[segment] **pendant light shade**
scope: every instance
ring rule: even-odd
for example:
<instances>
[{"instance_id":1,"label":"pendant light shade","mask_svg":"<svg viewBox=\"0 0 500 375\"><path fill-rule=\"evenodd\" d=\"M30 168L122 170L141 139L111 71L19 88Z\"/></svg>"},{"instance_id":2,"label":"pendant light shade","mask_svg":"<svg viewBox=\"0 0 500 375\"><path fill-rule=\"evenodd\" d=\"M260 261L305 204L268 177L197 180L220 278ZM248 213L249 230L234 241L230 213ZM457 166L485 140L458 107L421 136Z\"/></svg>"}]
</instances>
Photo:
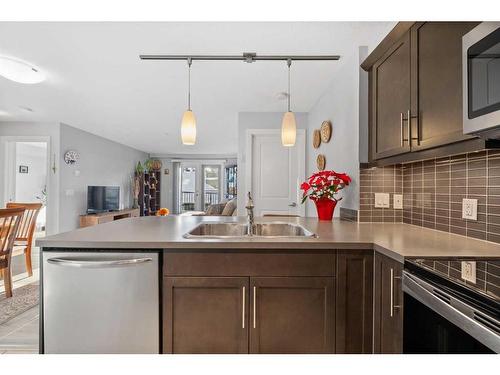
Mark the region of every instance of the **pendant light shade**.
<instances>
[{"instance_id":1,"label":"pendant light shade","mask_svg":"<svg viewBox=\"0 0 500 375\"><path fill-rule=\"evenodd\" d=\"M282 131L281 133L282 145L286 147L291 147L295 145L296 139L296 122L294 113L290 109L290 75L291 59L287 59L288 73L288 111L284 114L282 122Z\"/></svg>"},{"instance_id":2,"label":"pendant light shade","mask_svg":"<svg viewBox=\"0 0 500 375\"><path fill-rule=\"evenodd\" d=\"M188 63L188 108L184 113L182 118L181 127L181 137L183 145L194 145L196 142L196 119L194 114L191 109L190 102L190 79L191 65L192 61L189 57L187 61Z\"/></svg>"},{"instance_id":3,"label":"pendant light shade","mask_svg":"<svg viewBox=\"0 0 500 375\"><path fill-rule=\"evenodd\" d=\"M182 143L185 145L194 145L196 142L196 121L194 113L190 110L188 110L183 113L181 128L181 133Z\"/></svg>"},{"instance_id":4,"label":"pendant light shade","mask_svg":"<svg viewBox=\"0 0 500 375\"><path fill-rule=\"evenodd\" d=\"M294 146L296 141L296 125L295 116L293 112L286 112L283 117L282 124L282 128L281 137L283 146L288 147Z\"/></svg>"}]
</instances>

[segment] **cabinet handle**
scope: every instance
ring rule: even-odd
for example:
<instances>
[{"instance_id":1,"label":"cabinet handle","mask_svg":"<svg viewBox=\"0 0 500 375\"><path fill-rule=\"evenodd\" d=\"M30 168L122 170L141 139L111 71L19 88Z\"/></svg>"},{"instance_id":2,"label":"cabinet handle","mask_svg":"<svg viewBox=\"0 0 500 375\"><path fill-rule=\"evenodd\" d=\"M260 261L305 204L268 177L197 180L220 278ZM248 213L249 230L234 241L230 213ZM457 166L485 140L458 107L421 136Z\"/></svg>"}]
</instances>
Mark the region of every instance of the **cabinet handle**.
<instances>
[{"instance_id":1,"label":"cabinet handle","mask_svg":"<svg viewBox=\"0 0 500 375\"><path fill-rule=\"evenodd\" d=\"M390 317L393 317L394 309L394 302L393 298L394 286L394 278L393 280L394 273L393 268L390 268Z\"/></svg>"},{"instance_id":2,"label":"cabinet handle","mask_svg":"<svg viewBox=\"0 0 500 375\"><path fill-rule=\"evenodd\" d=\"M400 114L400 141L401 147L404 147L404 142L408 141L409 143L410 134L409 117L407 118L404 117L404 113L402 111ZM407 132L409 137L405 138L404 133L404 122L407 121L408 123L408 130Z\"/></svg>"},{"instance_id":3,"label":"cabinet handle","mask_svg":"<svg viewBox=\"0 0 500 375\"><path fill-rule=\"evenodd\" d=\"M393 317L394 315L394 309L398 308L399 310L400 306L401 305L394 305L394 280L397 279L401 279L401 277L395 276L394 275L394 269L392 268L390 268L390 317Z\"/></svg>"},{"instance_id":4,"label":"cabinet handle","mask_svg":"<svg viewBox=\"0 0 500 375\"><path fill-rule=\"evenodd\" d=\"M255 330L256 326L256 286L254 286L253 289L253 327Z\"/></svg>"},{"instance_id":5,"label":"cabinet handle","mask_svg":"<svg viewBox=\"0 0 500 375\"><path fill-rule=\"evenodd\" d=\"M245 302L246 292L245 294L246 289L245 286L243 286L242 291L242 329L246 328L245 327Z\"/></svg>"},{"instance_id":6,"label":"cabinet handle","mask_svg":"<svg viewBox=\"0 0 500 375\"><path fill-rule=\"evenodd\" d=\"M402 111L400 114L400 139L401 147L404 147L404 124L403 126L404 119L404 115Z\"/></svg>"},{"instance_id":7,"label":"cabinet handle","mask_svg":"<svg viewBox=\"0 0 500 375\"><path fill-rule=\"evenodd\" d=\"M418 116L411 116L411 111L410 108L407 112L408 119L409 129L411 128L411 119L413 118L417 119L417 126L416 133L416 137L410 136L409 137L413 142L413 140L417 141L417 145L420 145L420 132L419 125ZM409 133L410 135L410 130Z\"/></svg>"}]
</instances>

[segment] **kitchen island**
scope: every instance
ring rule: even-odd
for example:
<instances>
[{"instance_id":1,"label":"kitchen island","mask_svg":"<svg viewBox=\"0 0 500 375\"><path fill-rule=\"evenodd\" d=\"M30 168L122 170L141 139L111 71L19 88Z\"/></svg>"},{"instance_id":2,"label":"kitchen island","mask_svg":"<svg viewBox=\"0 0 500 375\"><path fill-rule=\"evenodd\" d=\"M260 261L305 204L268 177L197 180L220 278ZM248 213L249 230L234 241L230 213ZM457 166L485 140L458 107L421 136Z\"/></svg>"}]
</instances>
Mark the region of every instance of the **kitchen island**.
<instances>
[{"instance_id":1,"label":"kitchen island","mask_svg":"<svg viewBox=\"0 0 500 375\"><path fill-rule=\"evenodd\" d=\"M53 294L46 293L48 268L56 269L65 261L72 271L105 263L83 254L110 257L117 255L118 270L127 268L132 260L141 264L147 259L156 262L157 290L150 286L135 292L143 298L147 290L155 290L149 302L158 313L159 335L152 338L158 342L156 353L381 353L401 352L403 301L401 282L404 262L410 259L450 258L500 259L500 245L404 224L361 224L345 221L321 222L312 218L258 218L255 223L288 222L302 226L318 237L285 237L186 238L186 234L201 223L219 222L246 223L246 218L230 217L185 217L172 216L132 218L39 239L36 244L42 248L42 322L47 322L44 304L54 304ZM92 280L107 273L106 267L99 271L92 268ZM152 352L144 346L136 346L130 352ZM129 341L145 330L130 330ZM45 259L56 253L58 258L48 266ZM91 337L80 337L86 333L79 332L75 339L92 341ZM120 299L120 309L124 309L130 301ZM87 352L93 352L92 344L85 346ZM121 289L119 296L126 296L128 291ZM138 306L146 306L146 301L138 300ZM112 300L117 295L110 292L107 296ZM120 310L114 312L116 319L120 319ZM140 276L132 290L144 279ZM105 333L110 341L115 333ZM40 352L46 352L43 339ZM51 311L59 311L57 306L50 306ZM136 322L139 327L147 318ZM82 257L80 263L71 258ZM89 304L96 299L89 295ZM68 285L79 288L69 280ZM69 319L69 325L78 323ZM128 279L138 276L131 273ZM110 285L102 285L103 291Z\"/></svg>"}]
</instances>

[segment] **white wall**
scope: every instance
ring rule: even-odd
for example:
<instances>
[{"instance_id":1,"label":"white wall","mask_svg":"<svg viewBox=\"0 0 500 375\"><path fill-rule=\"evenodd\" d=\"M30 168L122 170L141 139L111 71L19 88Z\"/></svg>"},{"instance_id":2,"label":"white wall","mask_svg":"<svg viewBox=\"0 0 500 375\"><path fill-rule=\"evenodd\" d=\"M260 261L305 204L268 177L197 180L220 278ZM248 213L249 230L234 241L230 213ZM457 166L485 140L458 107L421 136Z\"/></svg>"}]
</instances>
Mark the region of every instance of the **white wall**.
<instances>
[{"instance_id":1,"label":"white wall","mask_svg":"<svg viewBox=\"0 0 500 375\"><path fill-rule=\"evenodd\" d=\"M316 160L318 154L324 154L326 158L326 169L348 174L352 179L352 184L339 194L344 197L335 211L335 216L339 215L339 206L354 209L359 208L359 93L359 63L358 50L353 49L352 55L342 56L335 72L333 82L309 113L308 135L311 139L314 129L319 129L323 121L328 120L332 121L332 136L329 143L323 144L317 149L308 148L315 151L310 152L306 165L308 175L317 171ZM307 207L307 215L313 217L317 216L314 204L308 200Z\"/></svg>"},{"instance_id":2,"label":"white wall","mask_svg":"<svg viewBox=\"0 0 500 375\"><path fill-rule=\"evenodd\" d=\"M19 142L16 144L15 187L15 201L20 202L39 202L36 196L41 196L42 191L46 185L47 181L47 146L45 143L25 142ZM28 173L20 173L20 166L28 166Z\"/></svg>"},{"instance_id":3,"label":"white wall","mask_svg":"<svg viewBox=\"0 0 500 375\"><path fill-rule=\"evenodd\" d=\"M133 200L131 193L131 183L130 178L133 174L138 161L142 162L148 158L148 154L129 147L72 127L61 123L60 145L61 149L60 164L60 177L61 181L60 192L60 232L72 230L79 226L79 215L85 214L87 203L87 185L120 186L120 208L126 208L131 207ZM69 150L75 150L81 155L76 165L66 165L63 160L64 153ZM75 175L78 170L80 175Z\"/></svg>"},{"instance_id":4,"label":"white wall","mask_svg":"<svg viewBox=\"0 0 500 375\"><path fill-rule=\"evenodd\" d=\"M47 187L48 191L47 206L47 235L58 233L59 229L59 177L60 133L60 125L56 123L15 122L0 122L0 167L2 170L0 184L0 206L5 207L5 183L6 179L4 167L5 167L6 146L8 140L25 141L35 141L38 136L48 140L49 144L49 157L51 167L55 166L55 171L51 169L49 173Z\"/></svg>"},{"instance_id":5,"label":"white wall","mask_svg":"<svg viewBox=\"0 0 500 375\"><path fill-rule=\"evenodd\" d=\"M245 215L245 208L244 210L246 196L245 187L245 177L244 173L246 166L246 156L247 152L246 147L246 129L281 129L281 124L283 116L283 112L241 112L238 116L238 156L237 160L238 168L238 200L237 198L238 215ZM308 114L297 112L295 115L297 128L302 129L308 129ZM306 135L306 159L308 152L308 142L309 136Z\"/></svg>"}]
</instances>

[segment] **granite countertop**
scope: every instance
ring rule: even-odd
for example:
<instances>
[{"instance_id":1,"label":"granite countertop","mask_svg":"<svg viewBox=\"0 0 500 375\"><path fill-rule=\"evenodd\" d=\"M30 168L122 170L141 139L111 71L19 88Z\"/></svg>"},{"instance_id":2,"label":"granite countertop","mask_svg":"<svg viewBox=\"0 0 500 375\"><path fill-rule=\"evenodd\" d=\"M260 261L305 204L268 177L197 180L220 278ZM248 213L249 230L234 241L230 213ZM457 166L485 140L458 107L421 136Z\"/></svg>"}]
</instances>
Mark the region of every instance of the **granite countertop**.
<instances>
[{"instance_id":1,"label":"granite countertop","mask_svg":"<svg viewBox=\"0 0 500 375\"><path fill-rule=\"evenodd\" d=\"M246 217L191 217L170 216L166 217L143 217L126 219L37 239L35 244L41 247L119 249L199 249L207 250L226 249L251 249L255 251L274 249L298 250L339 249L373 249L401 262L406 258L431 257L455 257L500 258L500 244L496 244L430 229L405 224L375 223L355 223L336 219L332 222L321 222L314 218L256 218L256 222L285 221L297 223L317 234L319 238L266 238L258 237L227 239L187 239L182 236L201 222L246 222Z\"/></svg>"}]
</instances>

